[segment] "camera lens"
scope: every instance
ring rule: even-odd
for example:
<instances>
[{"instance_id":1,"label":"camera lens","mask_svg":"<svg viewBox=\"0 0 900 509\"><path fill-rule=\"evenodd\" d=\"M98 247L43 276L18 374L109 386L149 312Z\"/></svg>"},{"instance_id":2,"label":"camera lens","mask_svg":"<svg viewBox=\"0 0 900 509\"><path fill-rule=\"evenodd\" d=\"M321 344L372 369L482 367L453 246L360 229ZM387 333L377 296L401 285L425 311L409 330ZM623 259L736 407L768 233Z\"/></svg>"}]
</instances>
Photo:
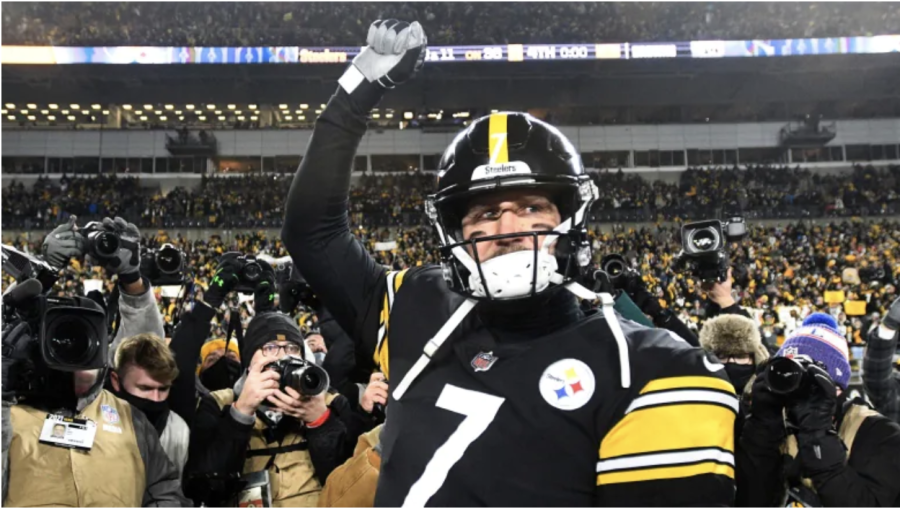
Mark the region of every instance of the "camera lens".
<instances>
[{"instance_id":1,"label":"camera lens","mask_svg":"<svg viewBox=\"0 0 900 509\"><path fill-rule=\"evenodd\" d=\"M303 395L310 396L317 395L327 390L330 381L327 373L321 367L311 365L290 370L287 381L287 385Z\"/></svg>"},{"instance_id":2,"label":"camera lens","mask_svg":"<svg viewBox=\"0 0 900 509\"><path fill-rule=\"evenodd\" d=\"M258 280L262 273L262 269L258 263L252 262L246 265L243 270L243 275L246 280L250 281L254 281Z\"/></svg>"},{"instance_id":3,"label":"camera lens","mask_svg":"<svg viewBox=\"0 0 900 509\"><path fill-rule=\"evenodd\" d=\"M69 365L87 364L93 357L98 347L98 342L91 332L91 326L75 316L64 316L50 324L45 336L48 343L48 350L51 356L58 362Z\"/></svg>"},{"instance_id":4,"label":"camera lens","mask_svg":"<svg viewBox=\"0 0 900 509\"><path fill-rule=\"evenodd\" d=\"M173 274L178 272L182 265L181 253L175 248L171 246L167 246L160 249L156 257L156 262L160 272L164 274Z\"/></svg>"},{"instance_id":5,"label":"camera lens","mask_svg":"<svg viewBox=\"0 0 900 509\"><path fill-rule=\"evenodd\" d=\"M705 252L717 249L719 245L719 235L717 231L709 227L693 231L690 235L689 243L695 252Z\"/></svg>"},{"instance_id":6,"label":"camera lens","mask_svg":"<svg viewBox=\"0 0 900 509\"><path fill-rule=\"evenodd\" d=\"M775 393L780 394L789 394L795 391L800 387L805 370L801 364L789 358L783 357L776 357L770 363L765 373L765 381L770 390Z\"/></svg>"},{"instance_id":7,"label":"camera lens","mask_svg":"<svg viewBox=\"0 0 900 509\"><path fill-rule=\"evenodd\" d=\"M610 277L615 277L621 274L625 269L625 261L618 257L611 257L604 261L601 267Z\"/></svg>"},{"instance_id":8,"label":"camera lens","mask_svg":"<svg viewBox=\"0 0 900 509\"><path fill-rule=\"evenodd\" d=\"M111 257L115 255L119 248L119 238L114 234L107 232L98 232L94 234L92 241L94 250L98 256L105 257Z\"/></svg>"}]
</instances>

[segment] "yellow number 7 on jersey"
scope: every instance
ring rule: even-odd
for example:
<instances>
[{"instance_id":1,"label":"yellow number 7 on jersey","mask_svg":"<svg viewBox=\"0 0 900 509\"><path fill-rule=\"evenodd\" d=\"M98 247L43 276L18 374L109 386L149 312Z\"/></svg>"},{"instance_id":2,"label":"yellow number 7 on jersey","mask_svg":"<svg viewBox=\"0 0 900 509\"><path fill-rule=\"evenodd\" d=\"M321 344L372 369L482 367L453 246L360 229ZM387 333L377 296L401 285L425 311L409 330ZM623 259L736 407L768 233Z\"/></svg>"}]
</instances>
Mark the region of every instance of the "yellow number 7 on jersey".
<instances>
[{"instance_id":1,"label":"yellow number 7 on jersey","mask_svg":"<svg viewBox=\"0 0 900 509\"><path fill-rule=\"evenodd\" d=\"M442 391L435 406L466 416L457 429L442 446L437 449L432 459L428 462L422 475L412 486L403 503L403 507L423 507L434 494L440 489L453 465L461 459L468 446L484 433L493 420L505 400L501 397L461 388L447 384Z\"/></svg>"}]
</instances>

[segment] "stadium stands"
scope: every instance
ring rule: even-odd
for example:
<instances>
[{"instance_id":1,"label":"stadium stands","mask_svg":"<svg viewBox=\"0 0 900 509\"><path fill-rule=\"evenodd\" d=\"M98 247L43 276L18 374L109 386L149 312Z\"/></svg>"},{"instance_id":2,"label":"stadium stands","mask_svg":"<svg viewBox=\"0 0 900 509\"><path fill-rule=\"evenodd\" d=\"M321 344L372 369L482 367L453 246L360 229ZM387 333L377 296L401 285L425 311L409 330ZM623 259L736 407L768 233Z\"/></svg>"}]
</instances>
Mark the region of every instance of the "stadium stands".
<instances>
[{"instance_id":1,"label":"stadium stands","mask_svg":"<svg viewBox=\"0 0 900 509\"><path fill-rule=\"evenodd\" d=\"M355 46L366 36L369 20L389 18L418 19L424 24L431 44L569 43L660 41L855 36L894 33L900 24L900 12L894 8L883 8L883 4L850 2L832 3L769 2L763 3L702 2L698 3L620 2L473 3L469 2L306 3L268 2L215 3L211 2L91 3L11 3L3 8L3 45L125 45L249 46L266 45Z\"/></svg>"}]
</instances>

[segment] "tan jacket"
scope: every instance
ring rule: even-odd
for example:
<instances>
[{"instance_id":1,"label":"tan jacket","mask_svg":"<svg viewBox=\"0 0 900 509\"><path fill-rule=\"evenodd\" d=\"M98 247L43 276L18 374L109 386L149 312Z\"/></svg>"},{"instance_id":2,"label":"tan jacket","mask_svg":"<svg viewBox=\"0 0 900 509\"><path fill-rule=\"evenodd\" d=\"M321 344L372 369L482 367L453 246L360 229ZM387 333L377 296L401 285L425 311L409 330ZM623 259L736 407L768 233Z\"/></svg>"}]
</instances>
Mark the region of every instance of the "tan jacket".
<instances>
[{"instance_id":1,"label":"tan jacket","mask_svg":"<svg viewBox=\"0 0 900 509\"><path fill-rule=\"evenodd\" d=\"M324 489L319 500L319 507L373 507L380 472L381 456L374 448L379 444L382 424L371 431L360 436L352 458L336 469L329 475Z\"/></svg>"}]
</instances>

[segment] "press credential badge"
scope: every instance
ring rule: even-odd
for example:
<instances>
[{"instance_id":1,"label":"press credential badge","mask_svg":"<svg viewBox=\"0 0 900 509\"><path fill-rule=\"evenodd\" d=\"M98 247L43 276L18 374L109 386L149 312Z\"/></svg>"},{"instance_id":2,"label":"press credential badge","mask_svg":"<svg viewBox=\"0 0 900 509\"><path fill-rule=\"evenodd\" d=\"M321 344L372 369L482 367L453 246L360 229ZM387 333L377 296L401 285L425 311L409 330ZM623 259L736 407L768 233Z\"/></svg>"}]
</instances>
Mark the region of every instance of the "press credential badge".
<instances>
[{"instance_id":1,"label":"press credential badge","mask_svg":"<svg viewBox=\"0 0 900 509\"><path fill-rule=\"evenodd\" d=\"M88 451L92 448L94 439L97 431L96 423L90 420L74 418L56 414L48 414L43 426L39 441L41 443L67 448L71 448Z\"/></svg>"}]
</instances>

